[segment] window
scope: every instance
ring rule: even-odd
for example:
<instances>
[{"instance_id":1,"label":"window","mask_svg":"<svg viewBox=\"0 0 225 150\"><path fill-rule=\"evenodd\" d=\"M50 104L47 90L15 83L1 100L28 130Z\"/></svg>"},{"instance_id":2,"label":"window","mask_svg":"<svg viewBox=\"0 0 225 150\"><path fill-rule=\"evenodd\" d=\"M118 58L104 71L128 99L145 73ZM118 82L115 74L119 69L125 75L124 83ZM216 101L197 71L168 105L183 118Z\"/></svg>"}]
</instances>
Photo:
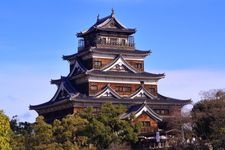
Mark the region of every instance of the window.
<instances>
[{"instance_id":1,"label":"window","mask_svg":"<svg viewBox=\"0 0 225 150\"><path fill-rule=\"evenodd\" d=\"M100 61L94 61L94 67L98 69L102 66L102 62Z\"/></svg>"},{"instance_id":2,"label":"window","mask_svg":"<svg viewBox=\"0 0 225 150\"><path fill-rule=\"evenodd\" d=\"M143 69L143 67L142 63L136 63L136 68L141 69Z\"/></svg>"},{"instance_id":3,"label":"window","mask_svg":"<svg viewBox=\"0 0 225 150\"><path fill-rule=\"evenodd\" d=\"M165 110L161 110L160 114L164 115L165 114Z\"/></svg>"},{"instance_id":4,"label":"window","mask_svg":"<svg viewBox=\"0 0 225 150\"><path fill-rule=\"evenodd\" d=\"M155 94L156 93L156 89L154 88L150 88L150 93Z\"/></svg>"},{"instance_id":5,"label":"window","mask_svg":"<svg viewBox=\"0 0 225 150\"><path fill-rule=\"evenodd\" d=\"M117 38L110 38L110 43L113 44L117 44Z\"/></svg>"},{"instance_id":6,"label":"window","mask_svg":"<svg viewBox=\"0 0 225 150\"><path fill-rule=\"evenodd\" d=\"M150 122L148 121L143 121L142 123L143 127L150 127Z\"/></svg>"},{"instance_id":7,"label":"window","mask_svg":"<svg viewBox=\"0 0 225 150\"><path fill-rule=\"evenodd\" d=\"M106 38L102 38L101 41L102 44L106 44Z\"/></svg>"},{"instance_id":8,"label":"window","mask_svg":"<svg viewBox=\"0 0 225 150\"><path fill-rule=\"evenodd\" d=\"M79 39L78 43L78 47L84 47L84 39Z\"/></svg>"},{"instance_id":9,"label":"window","mask_svg":"<svg viewBox=\"0 0 225 150\"><path fill-rule=\"evenodd\" d=\"M121 44L124 45L126 44L126 40L125 39L121 39Z\"/></svg>"},{"instance_id":10,"label":"window","mask_svg":"<svg viewBox=\"0 0 225 150\"><path fill-rule=\"evenodd\" d=\"M167 109L158 109L160 110L155 110L156 113L160 115L168 115L169 114L169 110Z\"/></svg>"},{"instance_id":11,"label":"window","mask_svg":"<svg viewBox=\"0 0 225 150\"><path fill-rule=\"evenodd\" d=\"M131 87L123 87L123 91L126 92L131 92Z\"/></svg>"},{"instance_id":12,"label":"window","mask_svg":"<svg viewBox=\"0 0 225 150\"><path fill-rule=\"evenodd\" d=\"M126 87L120 86L116 86L115 89L116 92L131 92L131 87Z\"/></svg>"},{"instance_id":13,"label":"window","mask_svg":"<svg viewBox=\"0 0 225 150\"><path fill-rule=\"evenodd\" d=\"M98 90L98 86L96 85L91 85L90 90L93 91L97 91Z\"/></svg>"},{"instance_id":14,"label":"window","mask_svg":"<svg viewBox=\"0 0 225 150\"><path fill-rule=\"evenodd\" d=\"M115 89L116 92L122 92L123 91L123 87L121 86L116 86Z\"/></svg>"},{"instance_id":15,"label":"window","mask_svg":"<svg viewBox=\"0 0 225 150\"><path fill-rule=\"evenodd\" d=\"M128 39L128 40L130 44L134 44L134 37L133 36L129 36Z\"/></svg>"}]
</instances>

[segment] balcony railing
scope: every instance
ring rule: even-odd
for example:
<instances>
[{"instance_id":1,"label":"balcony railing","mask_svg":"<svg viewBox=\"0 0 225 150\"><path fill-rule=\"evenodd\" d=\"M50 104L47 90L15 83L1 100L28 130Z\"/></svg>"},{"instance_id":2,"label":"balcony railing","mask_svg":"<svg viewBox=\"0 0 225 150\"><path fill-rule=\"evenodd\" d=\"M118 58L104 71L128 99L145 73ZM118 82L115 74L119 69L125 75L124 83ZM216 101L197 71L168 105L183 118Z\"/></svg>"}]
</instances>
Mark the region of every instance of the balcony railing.
<instances>
[{"instance_id":1,"label":"balcony railing","mask_svg":"<svg viewBox=\"0 0 225 150\"><path fill-rule=\"evenodd\" d=\"M78 51L80 51L84 49L85 47L94 46L101 48L113 48L128 49L134 49L135 47L134 39L131 35L126 42L125 40L123 41L119 41L119 42L116 40L109 39L109 41L106 41L106 39L100 39L96 41L91 44L85 45L88 43L85 43L84 39L79 39L78 42Z\"/></svg>"},{"instance_id":2,"label":"balcony railing","mask_svg":"<svg viewBox=\"0 0 225 150\"><path fill-rule=\"evenodd\" d=\"M135 46L135 44L133 43L125 42L127 43L121 42L109 42L101 41L97 41L97 46L102 47L112 47L113 48L114 47L119 48L117 47L124 48L134 48Z\"/></svg>"}]
</instances>

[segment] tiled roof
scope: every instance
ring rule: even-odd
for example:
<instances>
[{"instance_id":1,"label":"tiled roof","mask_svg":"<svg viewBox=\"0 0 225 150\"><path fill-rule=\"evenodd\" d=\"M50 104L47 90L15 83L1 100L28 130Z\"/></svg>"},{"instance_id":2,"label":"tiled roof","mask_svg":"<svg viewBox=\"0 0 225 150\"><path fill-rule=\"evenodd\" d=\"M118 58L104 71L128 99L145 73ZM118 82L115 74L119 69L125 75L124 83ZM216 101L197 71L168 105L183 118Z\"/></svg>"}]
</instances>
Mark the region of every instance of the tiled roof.
<instances>
[{"instance_id":1,"label":"tiled roof","mask_svg":"<svg viewBox=\"0 0 225 150\"><path fill-rule=\"evenodd\" d=\"M141 85L137 90L137 91L130 95L129 98L133 99L134 98L138 98L138 95L142 94L146 96L146 97L142 97L144 98L148 97L147 98L153 99L157 99L158 98L151 93L147 91L144 87L144 85Z\"/></svg>"},{"instance_id":2,"label":"tiled roof","mask_svg":"<svg viewBox=\"0 0 225 150\"><path fill-rule=\"evenodd\" d=\"M122 119L127 119L131 117L131 115L134 115L134 117L138 117L139 116L144 112L150 117L153 118L158 121L162 121L162 118L153 110L144 102L145 103L133 105L128 108L127 112L126 112L119 117Z\"/></svg>"},{"instance_id":3,"label":"tiled roof","mask_svg":"<svg viewBox=\"0 0 225 150\"><path fill-rule=\"evenodd\" d=\"M116 58L110 63L103 67L104 68L100 69L104 71L111 70L109 69L116 65L120 65L119 66L123 65L127 67L129 71L134 72L132 73L137 73L138 71L125 60L122 55L118 55L117 58Z\"/></svg>"},{"instance_id":4,"label":"tiled roof","mask_svg":"<svg viewBox=\"0 0 225 150\"><path fill-rule=\"evenodd\" d=\"M91 51L96 53L111 54L115 54L130 55L145 55L147 56L150 52L151 54L151 51L135 50L126 50L122 49L121 51L121 49L117 49L103 48L92 48Z\"/></svg>"},{"instance_id":5,"label":"tiled roof","mask_svg":"<svg viewBox=\"0 0 225 150\"><path fill-rule=\"evenodd\" d=\"M128 105L133 104L138 104L143 105L141 104L145 103L149 105L155 104L174 105L179 105L183 106L192 102L191 99L186 100L176 99L168 97L163 96L159 94L157 99L151 99L145 98L147 99L139 98L133 99L127 98L123 98L119 99L111 97L102 97L96 98L93 96L87 96L80 93L79 94L73 97L72 95L70 98L59 100L61 101L51 101L38 105L29 106L31 107L29 108L33 110L43 108L47 108L55 104L59 104L63 103L72 102L91 103L100 103L111 102L115 104L124 104ZM134 110L135 110L137 106L131 108Z\"/></svg>"},{"instance_id":6,"label":"tiled roof","mask_svg":"<svg viewBox=\"0 0 225 150\"><path fill-rule=\"evenodd\" d=\"M71 83L67 77L61 77L61 79L56 80L52 80L53 85L54 84L57 84L58 86L58 88L55 94L50 101L47 102L42 104L36 105L30 105L30 109L35 109L40 107L45 106L51 105L55 103L60 103L71 98L79 96L80 94L76 89ZM64 91L66 92L66 97L65 95L62 99L60 96L60 92L61 92Z\"/></svg>"},{"instance_id":7,"label":"tiled roof","mask_svg":"<svg viewBox=\"0 0 225 150\"><path fill-rule=\"evenodd\" d=\"M126 77L142 79L143 78L149 78L160 79L164 77L166 75L164 74L157 74L145 72L131 73L133 72L122 72L110 71L94 70L88 70L86 73L86 74L94 76L102 76L106 77L110 76L117 77Z\"/></svg>"},{"instance_id":8,"label":"tiled roof","mask_svg":"<svg viewBox=\"0 0 225 150\"><path fill-rule=\"evenodd\" d=\"M114 13L113 13L110 15L100 19L98 18L95 24L91 26L88 30L81 32L77 33L77 36L80 37L81 37L87 34L97 30L104 31L120 32L129 33L127 34L132 34L136 32L136 30L135 29L131 29L126 27L116 19ZM112 20L116 23L119 28L105 28L104 26L110 22Z\"/></svg>"},{"instance_id":9,"label":"tiled roof","mask_svg":"<svg viewBox=\"0 0 225 150\"><path fill-rule=\"evenodd\" d=\"M109 84L103 89L104 90L97 92L99 93L96 93L94 97L98 98L102 97L106 97L103 95L107 94L107 96L108 96L112 95L110 96L114 97L118 99L121 99L121 96L111 88Z\"/></svg>"},{"instance_id":10,"label":"tiled roof","mask_svg":"<svg viewBox=\"0 0 225 150\"><path fill-rule=\"evenodd\" d=\"M76 53L76 54L67 55L63 55L63 60L70 60L68 61L75 59L77 58L75 57L88 53L93 53L104 54L108 54L119 55L117 54L132 56L146 56L150 54L151 52L150 50L146 51L140 50L134 49L136 50L131 50L117 49L103 48L99 48L91 47L90 49Z\"/></svg>"},{"instance_id":11,"label":"tiled roof","mask_svg":"<svg viewBox=\"0 0 225 150\"><path fill-rule=\"evenodd\" d=\"M133 99L127 98L123 98L119 99L108 97L110 98L96 98L92 96L83 96L85 97L79 96L75 98L70 100L72 100L82 102L102 102L102 103L106 102L110 102L118 104L141 104L145 102L150 105L153 104L166 104L185 105L191 103L191 101L190 99L186 100L176 99L168 97L163 97L162 98L160 94L157 95L160 95L157 99L151 99L145 98L147 99L139 98Z\"/></svg>"}]
</instances>

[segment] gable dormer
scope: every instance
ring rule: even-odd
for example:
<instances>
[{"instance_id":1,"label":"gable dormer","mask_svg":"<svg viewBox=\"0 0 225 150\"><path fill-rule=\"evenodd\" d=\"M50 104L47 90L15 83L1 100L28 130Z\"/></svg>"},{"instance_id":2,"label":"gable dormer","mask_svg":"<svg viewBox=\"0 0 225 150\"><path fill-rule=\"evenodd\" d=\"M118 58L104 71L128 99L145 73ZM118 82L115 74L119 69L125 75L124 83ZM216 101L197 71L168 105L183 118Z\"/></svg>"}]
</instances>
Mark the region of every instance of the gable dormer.
<instances>
[{"instance_id":1,"label":"gable dormer","mask_svg":"<svg viewBox=\"0 0 225 150\"><path fill-rule=\"evenodd\" d=\"M83 65L82 65L78 59L76 59L74 63L72 64L74 65L71 65L70 73L69 73L68 77L72 77L73 76L81 73L87 70L86 69Z\"/></svg>"},{"instance_id":2,"label":"gable dormer","mask_svg":"<svg viewBox=\"0 0 225 150\"><path fill-rule=\"evenodd\" d=\"M56 84L57 86L57 90L55 94L51 100L49 101L52 102L58 101L62 100L69 99L72 97L75 97L79 95L79 93L68 80L66 77L61 77L61 79L55 80L51 80L51 84Z\"/></svg>"},{"instance_id":3,"label":"gable dormer","mask_svg":"<svg viewBox=\"0 0 225 150\"><path fill-rule=\"evenodd\" d=\"M103 66L102 71L113 71L126 72L130 72L137 73L138 71L125 60L122 55L118 55L116 59L104 67Z\"/></svg>"},{"instance_id":4,"label":"gable dormer","mask_svg":"<svg viewBox=\"0 0 225 150\"><path fill-rule=\"evenodd\" d=\"M96 93L94 97L97 98L102 98L100 97L108 98L112 98L121 99L120 95L113 90L110 86L109 83L104 89L97 93Z\"/></svg>"},{"instance_id":5,"label":"gable dormer","mask_svg":"<svg viewBox=\"0 0 225 150\"><path fill-rule=\"evenodd\" d=\"M147 91L144 87L144 85L141 85L137 90L137 91L130 95L129 98L133 99L137 98L141 99L139 98L147 99L145 98L150 99L157 99L157 97L151 93Z\"/></svg>"}]
</instances>

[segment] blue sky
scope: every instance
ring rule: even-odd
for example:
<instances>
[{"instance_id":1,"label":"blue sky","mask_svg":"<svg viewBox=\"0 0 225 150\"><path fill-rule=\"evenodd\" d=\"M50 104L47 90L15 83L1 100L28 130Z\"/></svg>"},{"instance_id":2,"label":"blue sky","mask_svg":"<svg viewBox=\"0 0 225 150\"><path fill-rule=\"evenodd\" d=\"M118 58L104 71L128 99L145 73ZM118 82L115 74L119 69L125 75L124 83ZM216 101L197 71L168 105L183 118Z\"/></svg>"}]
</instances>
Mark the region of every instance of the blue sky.
<instances>
[{"instance_id":1,"label":"blue sky","mask_svg":"<svg viewBox=\"0 0 225 150\"><path fill-rule=\"evenodd\" d=\"M135 35L136 48L143 50L152 50L152 54L145 59L145 69L150 72L161 73L166 73L166 78L159 82L159 90L162 94L173 97L185 99L191 98L195 101L199 100L199 91L212 89L225 88L225 63L224 59L225 53L225 0L115 0L44 0L1 0L0 9L0 109L3 109L8 116L18 115L21 120L33 121L37 113L28 110L29 104L37 104L48 101L53 95L56 89L55 85L50 85L50 79L56 79L63 75L68 75L68 63L61 60L62 55L75 53L77 48L77 42L76 33L86 29L95 23L98 14L102 17L110 14L112 8L114 8L116 16L123 24L129 27L138 29Z\"/></svg>"}]
</instances>

